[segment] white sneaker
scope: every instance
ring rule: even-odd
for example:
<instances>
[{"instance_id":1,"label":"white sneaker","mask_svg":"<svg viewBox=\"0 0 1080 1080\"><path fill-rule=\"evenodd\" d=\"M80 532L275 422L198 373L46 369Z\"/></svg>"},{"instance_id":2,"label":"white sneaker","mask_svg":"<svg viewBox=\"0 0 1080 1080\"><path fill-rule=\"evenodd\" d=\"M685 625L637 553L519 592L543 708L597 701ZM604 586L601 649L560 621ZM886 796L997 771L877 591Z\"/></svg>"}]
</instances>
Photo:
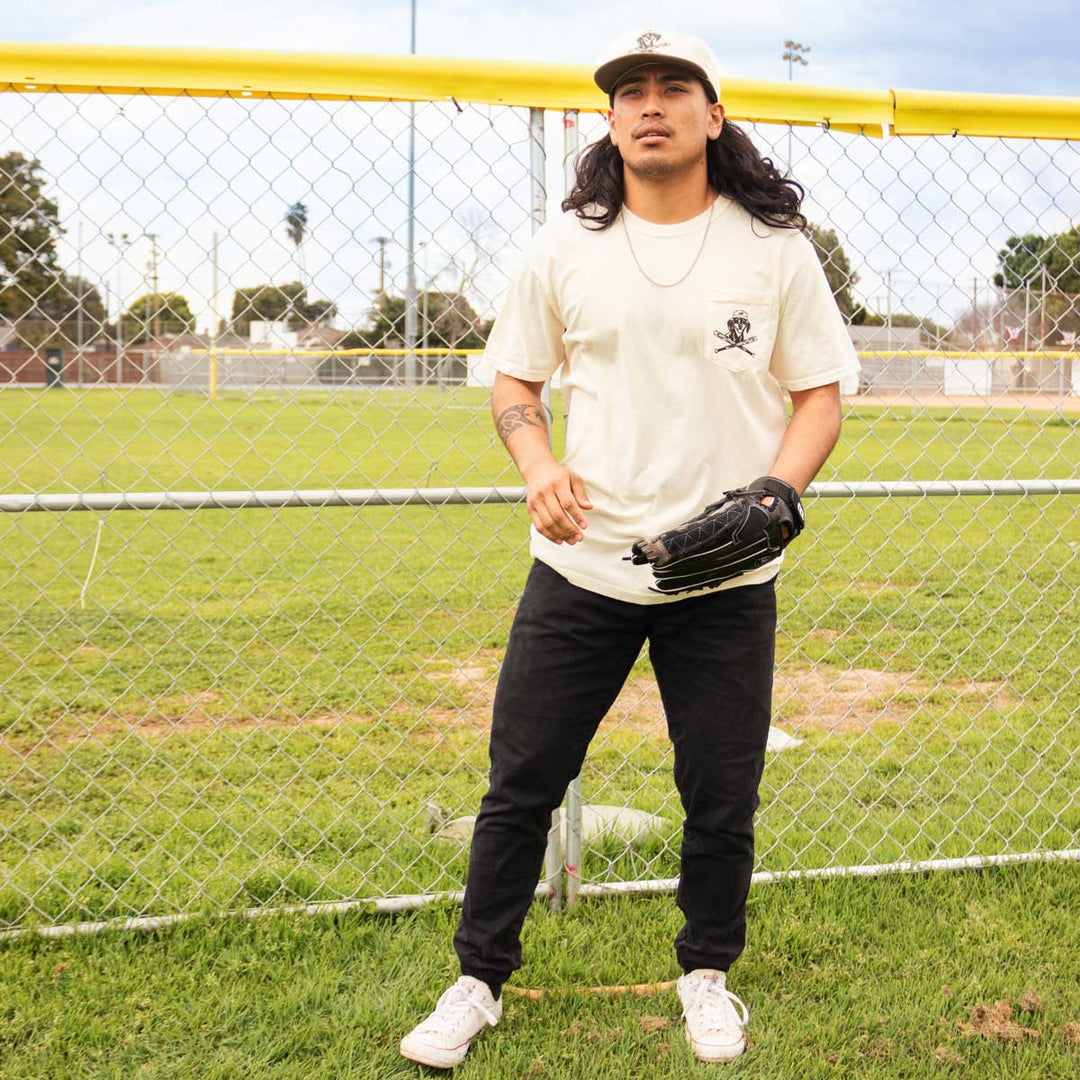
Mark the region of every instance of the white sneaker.
<instances>
[{"instance_id":1,"label":"white sneaker","mask_svg":"<svg viewBox=\"0 0 1080 1080\"><path fill-rule=\"evenodd\" d=\"M502 997L495 1001L487 984L479 979L462 975L455 984L448 988L439 999L433 1012L400 1041L400 1052L405 1058L436 1068L452 1068L463 1060L473 1039L488 1025L495 1026L502 1015Z\"/></svg>"},{"instance_id":2,"label":"white sneaker","mask_svg":"<svg viewBox=\"0 0 1080 1080\"><path fill-rule=\"evenodd\" d=\"M743 1028L749 1020L749 1012L743 1002L726 989L726 973L715 969L697 969L678 978L677 991L683 1006L686 1036L697 1059L711 1062L732 1060L742 1054L746 1046Z\"/></svg>"}]
</instances>

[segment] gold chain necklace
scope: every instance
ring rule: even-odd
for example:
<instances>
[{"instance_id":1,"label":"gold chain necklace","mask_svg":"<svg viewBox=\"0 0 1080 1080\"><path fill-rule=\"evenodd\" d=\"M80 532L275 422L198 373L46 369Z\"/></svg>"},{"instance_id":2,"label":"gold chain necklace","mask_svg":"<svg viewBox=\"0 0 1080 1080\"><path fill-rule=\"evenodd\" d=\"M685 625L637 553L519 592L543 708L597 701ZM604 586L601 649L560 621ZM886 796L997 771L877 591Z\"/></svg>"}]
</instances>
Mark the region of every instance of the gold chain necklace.
<instances>
[{"instance_id":1,"label":"gold chain necklace","mask_svg":"<svg viewBox=\"0 0 1080 1080\"><path fill-rule=\"evenodd\" d=\"M685 273L676 281L669 283L662 283L651 278L642 266L633 247L626 222L624 212L620 214L627 243L634 261L642 275L653 285L663 288L675 287L687 278L699 259L704 248L713 217L716 201L716 196L711 203L707 222L698 251Z\"/></svg>"}]
</instances>

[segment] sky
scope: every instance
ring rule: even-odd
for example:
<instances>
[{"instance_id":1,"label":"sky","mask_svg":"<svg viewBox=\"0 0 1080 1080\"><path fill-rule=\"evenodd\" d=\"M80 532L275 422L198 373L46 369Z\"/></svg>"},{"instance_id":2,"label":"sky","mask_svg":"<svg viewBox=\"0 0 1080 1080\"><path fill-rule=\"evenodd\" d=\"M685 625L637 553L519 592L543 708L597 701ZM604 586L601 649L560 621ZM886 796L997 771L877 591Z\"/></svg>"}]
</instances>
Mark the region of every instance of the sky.
<instances>
[{"instance_id":1,"label":"sky","mask_svg":"<svg viewBox=\"0 0 1080 1080\"><path fill-rule=\"evenodd\" d=\"M243 131L236 104L220 101L209 118L233 135L226 144L183 103L132 102L120 117L113 101L88 105L70 117L45 94L34 117L14 126L27 149L42 156L60 191L69 248L75 243L77 214L86 218L80 260L89 275L128 293L145 278L146 252L135 248L120 265L103 232L124 229L164 232L163 287L186 290L203 326L210 324L210 277L206 255L214 229L222 231L222 274L233 286L298 277L278 220L280 200L308 199L314 228L304 254L314 294L336 299L346 323L362 321L377 286L371 236L389 231L391 267L397 289L405 263L401 173L405 117L402 106L386 106L374 133L345 108L315 141L300 127L277 136L289 159L280 163L264 134L275 127L275 103L262 103L263 130ZM1080 217L1080 158L1068 144L960 140L951 148L912 141L824 138L803 127L795 136L807 150L794 174L809 188L807 211L840 231L860 275L855 297L882 311L888 304L948 323L996 270L996 250L1011 232L1057 231ZM712 46L724 78L787 79L782 43L789 37L809 47L809 65L793 69L797 82L871 89L905 88L1068 96L1080 93L1072 45L1076 0L1031 0L1019 18L1014 4L911 0L897 7L849 0L788 0L762 5L677 0L664 6L660 29L696 32ZM409 51L409 4L269 0L159 0L119 7L86 0L54 0L47 7L9 6L0 34L4 41L256 48L401 55ZM611 38L622 31L655 27L657 5L629 0L569 4L417 0L418 54L592 64ZM468 236L449 210L453 180L467 181L459 203L462 219L493 202L503 205L506 253L522 242L510 229L529 193L489 186L506 143L497 144L484 158L481 116L455 118L427 105L417 114L421 145L433 148L420 164L438 198L417 212L432 244L424 258ZM255 171L244 187L215 188L218 170L241 145ZM549 118L549 214L557 209L561 124ZM786 151L786 127L758 125L759 144L781 162ZM495 301L511 267L503 256L479 291ZM340 176L351 176L349 192L334 186L326 166L332 152ZM187 133L196 154L178 154L174 123ZM349 158L359 149L380 163L377 177L366 160ZM450 127L463 128L464 148L455 151ZM374 207L371 226L359 223L366 207ZM280 169L284 179L272 186L263 179ZM441 169L446 157L455 157L454 171Z\"/></svg>"},{"instance_id":2,"label":"sky","mask_svg":"<svg viewBox=\"0 0 1080 1080\"><path fill-rule=\"evenodd\" d=\"M870 88L915 88L1072 96L1080 89L1075 63L1076 0L1032 0L1021 8L1001 0L911 0L895 5L853 0L785 0L757 5L725 0L674 0L662 6L637 0L595 0L587 6L558 0L537 2L417 0L417 52L428 55L590 63L608 39L627 27L651 26L662 10L662 28L695 32L709 42L720 61L723 75L761 79L787 79L787 65L780 57L787 37L810 46L809 67L796 67L796 79L812 83ZM7 4L0 39L9 41L262 48L390 54L410 51L410 7L406 2L378 3L337 0L230 0L153 0L135 5L107 5L98 0L53 0L47 6Z\"/></svg>"}]
</instances>

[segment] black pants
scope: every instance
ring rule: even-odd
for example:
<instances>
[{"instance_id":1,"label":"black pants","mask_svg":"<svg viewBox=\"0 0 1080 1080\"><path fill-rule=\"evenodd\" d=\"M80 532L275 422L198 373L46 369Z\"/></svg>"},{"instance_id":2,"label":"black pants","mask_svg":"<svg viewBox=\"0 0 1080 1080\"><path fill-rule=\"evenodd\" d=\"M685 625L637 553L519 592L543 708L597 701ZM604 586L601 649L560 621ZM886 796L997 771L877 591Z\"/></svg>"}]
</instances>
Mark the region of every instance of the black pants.
<instances>
[{"instance_id":1,"label":"black pants","mask_svg":"<svg viewBox=\"0 0 1080 1080\"><path fill-rule=\"evenodd\" d=\"M745 945L745 909L755 853L753 824L770 720L776 620L775 582L744 586L655 605L619 601L575 586L546 564L534 559L513 624L494 699L489 782L474 829L462 914L453 942L463 973L483 979L496 989L521 965L520 931L540 876L552 814L582 765L588 745L625 682L646 638L674 749L674 779L685 811L677 903L686 920L675 940L676 957L684 971L705 967L727 970Z\"/></svg>"}]
</instances>

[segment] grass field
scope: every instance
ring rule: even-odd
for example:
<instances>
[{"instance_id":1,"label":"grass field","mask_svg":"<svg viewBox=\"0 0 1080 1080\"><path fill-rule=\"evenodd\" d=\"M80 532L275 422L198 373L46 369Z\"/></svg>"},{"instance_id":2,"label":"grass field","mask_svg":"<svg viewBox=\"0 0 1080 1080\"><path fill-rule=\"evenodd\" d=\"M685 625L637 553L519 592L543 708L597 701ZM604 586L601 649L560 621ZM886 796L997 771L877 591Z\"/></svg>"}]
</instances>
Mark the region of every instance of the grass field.
<instances>
[{"instance_id":1,"label":"grass field","mask_svg":"<svg viewBox=\"0 0 1080 1080\"><path fill-rule=\"evenodd\" d=\"M1056 863L891 878L788 881L750 890L747 949L731 970L729 985L750 1009L747 1052L732 1066L695 1064L682 1034L677 998L671 989L649 997L599 996L575 988L673 979L678 975L670 942L681 920L671 896L594 900L557 915L536 904L525 925L524 965L504 991L504 1020L479 1038L453 1076L466 1080L611 1080L719 1076L780 1080L956 1078L960 1080L1073 1080L1080 1072L1080 954L1075 947L1075 914L1080 908L1080 864ZM167 931L48 940L29 938L0 945L0 1075L11 1080L125 1080L129 1079L396 1080L441 1075L401 1059L396 1044L456 975L450 943L457 912L447 905L393 917L350 915L192 922ZM512 995L514 987L565 990L535 1001Z\"/></svg>"},{"instance_id":2,"label":"grass field","mask_svg":"<svg viewBox=\"0 0 1080 1080\"><path fill-rule=\"evenodd\" d=\"M465 851L430 839L424 828L424 804L433 800L454 814L474 813L486 777L486 709L527 565L527 514L520 505L471 507L110 513L104 520L94 577L80 606L99 519L90 513L0 515L0 926L461 887ZM765 870L1077 846L1080 835L1080 738L1076 718L1077 509L1074 497L811 501L808 528L779 580L777 724L805 741L767 762L756 844ZM483 389L417 399L387 393L226 395L220 402L148 391L0 392L0 492L520 484L494 433ZM1007 413L849 409L839 445L818 480L1075 477L1080 461L1076 421ZM605 841L586 850L587 880L675 876L679 822L649 664L646 658L585 766L585 798L664 812L671 828L639 846Z\"/></svg>"}]
</instances>

